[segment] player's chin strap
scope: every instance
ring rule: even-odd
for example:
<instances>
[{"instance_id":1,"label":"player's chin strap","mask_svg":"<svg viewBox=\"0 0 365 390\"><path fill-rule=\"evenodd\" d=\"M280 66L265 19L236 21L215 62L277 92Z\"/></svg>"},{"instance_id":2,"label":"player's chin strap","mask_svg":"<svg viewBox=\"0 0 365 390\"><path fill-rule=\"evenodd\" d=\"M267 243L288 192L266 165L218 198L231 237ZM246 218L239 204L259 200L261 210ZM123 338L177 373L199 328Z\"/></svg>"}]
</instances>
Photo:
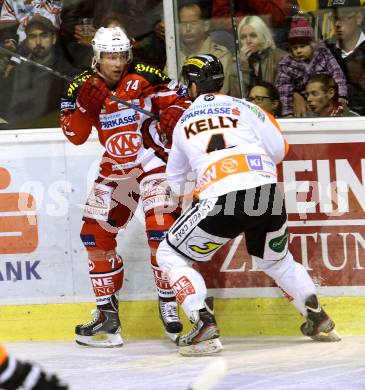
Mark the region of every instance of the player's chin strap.
<instances>
[{"instance_id":1,"label":"player's chin strap","mask_svg":"<svg viewBox=\"0 0 365 390\"><path fill-rule=\"evenodd\" d=\"M14 61L20 63L24 63L32 65L49 73L55 76L65 80L71 83L75 81L71 76L65 75L47 66L27 58L15 52L4 47L0 46L0 51L7 55L11 56ZM138 106L113 95L109 95L109 99L120 103L128 107L149 117L151 117L157 120L160 118L157 115Z\"/></svg>"}]
</instances>

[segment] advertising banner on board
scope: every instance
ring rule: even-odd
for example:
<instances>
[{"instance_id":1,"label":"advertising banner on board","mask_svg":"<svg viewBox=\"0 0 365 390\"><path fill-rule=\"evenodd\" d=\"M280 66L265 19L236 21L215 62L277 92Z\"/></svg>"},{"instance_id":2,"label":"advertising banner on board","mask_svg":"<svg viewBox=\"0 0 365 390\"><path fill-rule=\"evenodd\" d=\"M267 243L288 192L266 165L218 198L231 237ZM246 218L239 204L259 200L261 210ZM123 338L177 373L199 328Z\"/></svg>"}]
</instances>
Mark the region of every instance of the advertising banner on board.
<instances>
[{"instance_id":1,"label":"advertising banner on board","mask_svg":"<svg viewBox=\"0 0 365 390\"><path fill-rule=\"evenodd\" d=\"M95 137L80 147L73 146L63 139L62 134L52 135L41 138L23 134L14 143L10 136L0 138L0 304L44 303L94 301L88 276L87 255L79 236L84 203L96 175L102 150ZM364 295L365 277L365 174L364 142L315 142L301 141L296 145L292 136L290 153L279 168L279 179L285 193L287 210L289 218L289 246L296 260L304 265L324 294L329 296ZM239 236L220 250L211 262L199 265L209 288L216 289L216 295L224 297L249 297L276 296L280 294L273 281L258 270L246 250L244 236ZM125 281L120 298L130 300L155 299L156 295L150 264L147 242L145 237L143 213L138 209L136 216L125 231L118 235L118 249L125 261Z\"/></svg>"},{"instance_id":2,"label":"advertising banner on board","mask_svg":"<svg viewBox=\"0 0 365 390\"><path fill-rule=\"evenodd\" d=\"M289 247L295 259L306 267L318 286L348 286L355 292L358 286L365 286L365 164L364 153L365 143L332 143L291 145L290 151L285 160L279 167L279 181L283 182L289 223ZM271 279L257 270L253 261L246 251L244 236L240 236L220 250L210 264L201 264L199 268L207 278L209 288L247 288L268 287L276 285Z\"/></svg>"}]
</instances>

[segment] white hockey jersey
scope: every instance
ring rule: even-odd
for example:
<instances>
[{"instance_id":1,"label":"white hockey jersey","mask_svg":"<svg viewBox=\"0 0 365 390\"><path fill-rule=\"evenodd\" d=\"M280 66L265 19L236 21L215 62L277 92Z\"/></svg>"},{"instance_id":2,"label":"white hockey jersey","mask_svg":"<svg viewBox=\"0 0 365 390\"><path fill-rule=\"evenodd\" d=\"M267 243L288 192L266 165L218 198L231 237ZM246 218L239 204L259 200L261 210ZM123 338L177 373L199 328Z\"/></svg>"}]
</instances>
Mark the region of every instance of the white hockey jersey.
<instances>
[{"instance_id":1,"label":"white hockey jersey","mask_svg":"<svg viewBox=\"0 0 365 390\"><path fill-rule=\"evenodd\" d=\"M172 148L170 152L167 167L167 175L169 183L173 191L179 194L187 193L186 183L189 172L195 172L195 194L201 199L218 196L233 191L257 187L265 184L277 182L277 172L276 165L282 161L288 149L288 145L283 137L279 126L275 119L256 105L241 99L219 94L205 94L198 97L181 118L174 130Z\"/></svg>"}]
</instances>

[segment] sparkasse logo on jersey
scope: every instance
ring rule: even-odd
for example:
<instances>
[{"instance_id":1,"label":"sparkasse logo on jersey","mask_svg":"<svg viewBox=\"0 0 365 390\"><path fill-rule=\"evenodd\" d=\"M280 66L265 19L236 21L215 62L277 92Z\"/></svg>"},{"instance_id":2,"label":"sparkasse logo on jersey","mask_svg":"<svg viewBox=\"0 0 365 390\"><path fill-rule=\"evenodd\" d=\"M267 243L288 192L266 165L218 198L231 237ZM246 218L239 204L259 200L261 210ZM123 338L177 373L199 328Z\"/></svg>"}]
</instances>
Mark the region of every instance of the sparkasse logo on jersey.
<instances>
[{"instance_id":1,"label":"sparkasse logo on jersey","mask_svg":"<svg viewBox=\"0 0 365 390\"><path fill-rule=\"evenodd\" d=\"M111 130L123 126L131 124L138 120L135 110L128 109L117 112L106 114L102 114L98 117L100 117L100 125L102 130Z\"/></svg>"}]
</instances>

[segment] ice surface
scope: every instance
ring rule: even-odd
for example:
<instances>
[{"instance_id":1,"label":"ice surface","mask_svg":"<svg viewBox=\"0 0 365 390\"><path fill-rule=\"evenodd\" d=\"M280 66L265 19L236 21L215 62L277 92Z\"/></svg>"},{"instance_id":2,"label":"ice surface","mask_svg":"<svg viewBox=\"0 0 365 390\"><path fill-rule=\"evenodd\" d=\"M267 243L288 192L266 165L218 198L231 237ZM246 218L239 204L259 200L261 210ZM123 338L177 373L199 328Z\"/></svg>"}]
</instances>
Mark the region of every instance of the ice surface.
<instances>
[{"instance_id":1,"label":"ice surface","mask_svg":"<svg viewBox=\"0 0 365 390\"><path fill-rule=\"evenodd\" d=\"M214 389L226 390L231 389L245 389L259 390L263 389L280 390L294 389L347 390L365 389L365 337L344 337L343 341L336 343L320 343L301 337L252 337L248 338L223 338L224 351L219 355L227 361L228 372ZM175 345L165 339L158 340L125 340L125 344L122 348L101 349L82 347L72 342L27 342L5 343L10 352L19 358L36 361L49 371L57 373L74 390L136 389L186 390L193 381L215 357L183 357L178 354Z\"/></svg>"}]
</instances>

